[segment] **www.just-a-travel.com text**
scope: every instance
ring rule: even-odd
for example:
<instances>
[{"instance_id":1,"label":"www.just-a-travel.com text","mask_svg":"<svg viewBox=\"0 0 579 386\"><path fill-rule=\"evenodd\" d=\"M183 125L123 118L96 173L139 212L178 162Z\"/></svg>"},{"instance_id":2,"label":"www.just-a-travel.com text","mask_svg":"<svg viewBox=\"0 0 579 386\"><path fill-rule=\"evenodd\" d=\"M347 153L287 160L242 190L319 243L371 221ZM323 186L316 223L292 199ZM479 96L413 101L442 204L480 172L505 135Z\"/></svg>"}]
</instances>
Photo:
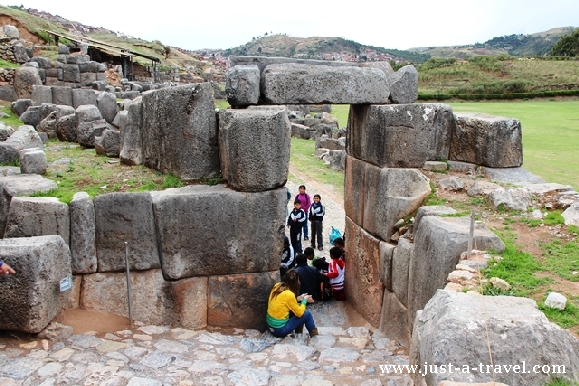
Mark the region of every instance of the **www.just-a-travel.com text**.
<instances>
[{"instance_id":1,"label":"www.just-a-travel.com text","mask_svg":"<svg viewBox=\"0 0 579 386\"><path fill-rule=\"evenodd\" d=\"M506 374L510 373L523 374L566 374L566 369L564 365L528 365L524 360L519 364L514 365L496 364L491 365L479 363L477 366L465 365L454 365L450 363L446 364L429 364L426 362L420 365L397 365L387 364L379 366L383 374L418 374L424 376L431 374L473 373L488 374Z\"/></svg>"}]
</instances>

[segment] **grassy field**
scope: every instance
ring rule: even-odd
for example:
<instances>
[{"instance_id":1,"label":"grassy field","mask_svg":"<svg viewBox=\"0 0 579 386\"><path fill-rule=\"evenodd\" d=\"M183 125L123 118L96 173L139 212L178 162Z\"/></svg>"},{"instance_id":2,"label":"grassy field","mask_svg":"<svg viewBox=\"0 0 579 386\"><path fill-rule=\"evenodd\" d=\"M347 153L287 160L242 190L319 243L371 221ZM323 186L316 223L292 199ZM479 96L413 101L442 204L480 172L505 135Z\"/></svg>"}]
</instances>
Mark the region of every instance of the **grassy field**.
<instances>
[{"instance_id":1,"label":"grassy field","mask_svg":"<svg viewBox=\"0 0 579 386\"><path fill-rule=\"evenodd\" d=\"M547 181L570 185L579 191L579 101L527 101L525 102L484 103L450 103L455 112L478 112L519 119L522 125L523 141L524 168Z\"/></svg>"}]
</instances>

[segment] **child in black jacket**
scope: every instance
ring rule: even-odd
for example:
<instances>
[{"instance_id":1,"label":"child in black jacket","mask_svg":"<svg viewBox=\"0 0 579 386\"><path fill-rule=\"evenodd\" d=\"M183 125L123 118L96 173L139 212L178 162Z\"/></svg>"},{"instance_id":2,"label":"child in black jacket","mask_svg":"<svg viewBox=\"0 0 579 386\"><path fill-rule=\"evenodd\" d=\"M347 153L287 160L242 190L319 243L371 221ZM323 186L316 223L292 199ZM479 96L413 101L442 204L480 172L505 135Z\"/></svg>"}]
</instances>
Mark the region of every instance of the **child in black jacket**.
<instances>
[{"instance_id":1,"label":"child in black jacket","mask_svg":"<svg viewBox=\"0 0 579 386\"><path fill-rule=\"evenodd\" d=\"M291 244L294 250L294 253L301 253L303 252L301 240L301 231L306 219L306 215L303 209L301 209L301 202L298 200L294 200L294 209L290 213L287 220L287 225L290 230L290 236Z\"/></svg>"},{"instance_id":2,"label":"child in black jacket","mask_svg":"<svg viewBox=\"0 0 579 386\"><path fill-rule=\"evenodd\" d=\"M309 211L309 220L311 223L311 247L315 249L316 241L317 240L318 250L323 251L323 227L324 207L321 202L321 197L319 194L315 194L313 199L314 203L310 206Z\"/></svg>"}]
</instances>

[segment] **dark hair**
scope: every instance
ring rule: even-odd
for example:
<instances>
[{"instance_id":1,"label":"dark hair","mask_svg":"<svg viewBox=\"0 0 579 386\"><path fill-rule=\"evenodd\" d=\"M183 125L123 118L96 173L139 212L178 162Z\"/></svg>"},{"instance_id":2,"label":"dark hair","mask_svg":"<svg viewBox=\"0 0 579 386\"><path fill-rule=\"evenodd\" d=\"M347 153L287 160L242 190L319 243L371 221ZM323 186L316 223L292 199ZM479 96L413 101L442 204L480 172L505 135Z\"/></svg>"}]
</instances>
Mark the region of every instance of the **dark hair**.
<instances>
[{"instance_id":1,"label":"dark hair","mask_svg":"<svg viewBox=\"0 0 579 386\"><path fill-rule=\"evenodd\" d=\"M301 264L306 263L307 259L305 254L301 253L299 254L297 254L295 258L295 263L297 264Z\"/></svg>"},{"instance_id":2,"label":"dark hair","mask_svg":"<svg viewBox=\"0 0 579 386\"><path fill-rule=\"evenodd\" d=\"M286 236L284 236L284 245L289 245L290 243L289 238Z\"/></svg>"},{"instance_id":3,"label":"dark hair","mask_svg":"<svg viewBox=\"0 0 579 386\"><path fill-rule=\"evenodd\" d=\"M286 290L290 290L292 292L296 295L299 293L300 287L301 285L299 280L299 276L298 272L294 269L290 269L285 273L279 286L270 294L270 299L274 298L282 292Z\"/></svg>"},{"instance_id":4,"label":"dark hair","mask_svg":"<svg viewBox=\"0 0 579 386\"><path fill-rule=\"evenodd\" d=\"M312 197L316 198L316 197L320 199L321 201L321 196L318 194L316 194Z\"/></svg>"},{"instance_id":5,"label":"dark hair","mask_svg":"<svg viewBox=\"0 0 579 386\"><path fill-rule=\"evenodd\" d=\"M305 185L300 185L298 189L304 188L303 189L305 190L306 189Z\"/></svg>"},{"instance_id":6,"label":"dark hair","mask_svg":"<svg viewBox=\"0 0 579 386\"><path fill-rule=\"evenodd\" d=\"M344 244L343 238L341 237L337 237L339 238L334 239L333 243L334 245L338 244L343 246Z\"/></svg>"},{"instance_id":7,"label":"dark hair","mask_svg":"<svg viewBox=\"0 0 579 386\"><path fill-rule=\"evenodd\" d=\"M295 200L294 203L294 205L299 204L301 205L301 201L299 200Z\"/></svg>"},{"instance_id":8,"label":"dark hair","mask_svg":"<svg viewBox=\"0 0 579 386\"><path fill-rule=\"evenodd\" d=\"M332 259L336 259L340 258L342 254L342 250L338 247L332 247L329 252Z\"/></svg>"},{"instance_id":9,"label":"dark hair","mask_svg":"<svg viewBox=\"0 0 579 386\"><path fill-rule=\"evenodd\" d=\"M308 247L304 249L304 255L309 256L314 256L315 252L313 248L312 247Z\"/></svg>"}]
</instances>

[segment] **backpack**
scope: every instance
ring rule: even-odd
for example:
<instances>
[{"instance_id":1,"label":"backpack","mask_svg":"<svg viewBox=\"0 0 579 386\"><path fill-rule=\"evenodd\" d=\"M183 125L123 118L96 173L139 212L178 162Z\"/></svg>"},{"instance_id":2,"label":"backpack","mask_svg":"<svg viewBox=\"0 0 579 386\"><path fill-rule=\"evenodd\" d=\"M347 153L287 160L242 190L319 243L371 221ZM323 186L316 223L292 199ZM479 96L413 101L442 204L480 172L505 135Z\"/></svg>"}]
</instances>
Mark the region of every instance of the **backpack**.
<instances>
[{"instance_id":1,"label":"backpack","mask_svg":"<svg viewBox=\"0 0 579 386\"><path fill-rule=\"evenodd\" d=\"M342 237L342 235L340 231L334 227L332 225L329 237L329 242L332 246L334 241L337 238Z\"/></svg>"},{"instance_id":2,"label":"backpack","mask_svg":"<svg viewBox=\"0 0 579 386\"><path fill-rule=\"evenodd\" d=\"M324 301L328 301L332 299L333 298L333 294L331 284L328 282L321 282L320 285L320 300Z\"/></svg>"}]
</instances>

